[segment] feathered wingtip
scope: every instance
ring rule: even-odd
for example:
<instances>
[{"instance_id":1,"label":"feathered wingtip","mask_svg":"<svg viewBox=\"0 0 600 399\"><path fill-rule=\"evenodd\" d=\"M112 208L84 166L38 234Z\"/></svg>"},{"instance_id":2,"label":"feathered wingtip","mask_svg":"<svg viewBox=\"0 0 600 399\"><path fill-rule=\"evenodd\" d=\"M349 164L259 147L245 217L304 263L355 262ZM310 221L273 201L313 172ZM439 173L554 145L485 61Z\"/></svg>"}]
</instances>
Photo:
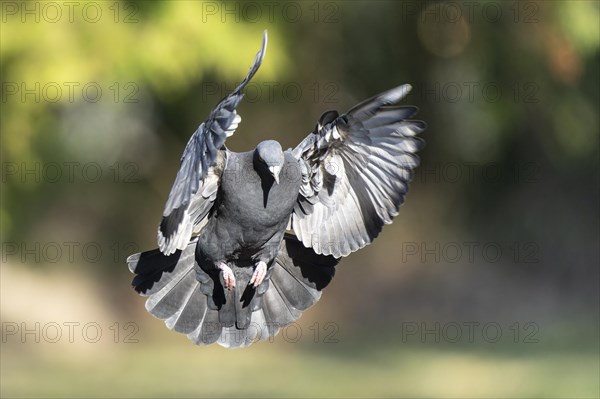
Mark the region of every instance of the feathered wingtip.
<instances>
[{"instance_id":1,"label":"feathered wingtip","mask_svg":"<svg viewBox=\"0 0 600 399\"><path fill-rule=\"evenodd\" d=\"M260 55L260 61L262 64L262 60L263 60L266 53L267 46L268 40L268 33L266 28L263 32L263 35L261 49L259 53Z\"/></svg>"},{"instance_id":2,"label":"feathered wingtip","mask_svg":"<svg viewBox=\"0 0 600 399\"><path fill-rule=\"evenodd\" d=\"M261 48L256 55L253 64L250 69L246 77L242 82L236 89L233 93L240 93L256 73L260 67L264 59L266 53L268 38L267 30L263 30L263 36Z\"/></svg>"},{"instance_id":3,"label":"feathered wingtip","mask_svg":"<svg viewBox=\"0 0 600 399\"><path fill-rule=\"evenodd\" d=\"M410 84L404 84L379 94L360 103L351 109L348 114L355 116L359 120L370 115L383 106L391 105L397 103L407 95L411 91L412 87Z\"/></svg>"}]
</instances>

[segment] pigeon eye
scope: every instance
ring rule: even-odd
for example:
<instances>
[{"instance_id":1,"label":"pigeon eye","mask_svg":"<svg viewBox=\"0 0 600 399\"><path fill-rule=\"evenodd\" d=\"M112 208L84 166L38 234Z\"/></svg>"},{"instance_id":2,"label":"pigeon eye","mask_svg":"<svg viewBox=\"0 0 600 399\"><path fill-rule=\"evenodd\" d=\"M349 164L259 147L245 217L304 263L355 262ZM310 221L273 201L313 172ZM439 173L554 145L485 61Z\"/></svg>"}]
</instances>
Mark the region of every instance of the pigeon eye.
<instances>
[{"instance_id":1,"label":"pigeon eye","mask_svg":"<svg viewBox=\"0 0 600 399\"><path fill-rule=\"evenodd\" d=\"M259 160L260 162L264 162L264 160L259 154Z\"/></svg>"}]
</instances>

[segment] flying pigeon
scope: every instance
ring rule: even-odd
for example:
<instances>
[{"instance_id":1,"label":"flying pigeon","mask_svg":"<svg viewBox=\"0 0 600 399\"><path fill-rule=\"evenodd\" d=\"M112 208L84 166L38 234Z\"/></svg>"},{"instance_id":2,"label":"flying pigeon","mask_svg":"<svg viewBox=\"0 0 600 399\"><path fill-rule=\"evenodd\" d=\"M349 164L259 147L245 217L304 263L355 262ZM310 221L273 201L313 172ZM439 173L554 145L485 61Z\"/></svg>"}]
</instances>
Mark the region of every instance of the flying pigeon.
<instances>
[{"instance_id":1,"label":"flying pigeon","mask_svg":"<svg viewBox=\"0 0 600 399\"><path fill-rule=\"evenodd\" d=\"M127 260L131 272L135 274L132 284L138 293L147 297L146 308L151 314L164 321L168 328L184 334L195 344L211 344L216 342L225 347L245 347L258 340L270 338L282 328L297 320L305 310L319 300L322 291L334 277L335 267L341 258L371 243L398 212L419 159L415 154L425 143L416 135L425 129L425 122L408 119L418 111L414 106L395 106L412 88L408 85L402 85L362 102L343 115L331 110L323 114L312 132L295 148L284 151L277 141L269 140L259 143L254 150L238 153L228 150L224 141L234 133L242 119L235 110L243 96L244 88L259 69L265 55L268 36L264 31L262 45L247 76L232 93L224 97L194 133L185 148L178 173L167 200L158 229L158 249L132 255Z\"/></svg>"}]
</instances>

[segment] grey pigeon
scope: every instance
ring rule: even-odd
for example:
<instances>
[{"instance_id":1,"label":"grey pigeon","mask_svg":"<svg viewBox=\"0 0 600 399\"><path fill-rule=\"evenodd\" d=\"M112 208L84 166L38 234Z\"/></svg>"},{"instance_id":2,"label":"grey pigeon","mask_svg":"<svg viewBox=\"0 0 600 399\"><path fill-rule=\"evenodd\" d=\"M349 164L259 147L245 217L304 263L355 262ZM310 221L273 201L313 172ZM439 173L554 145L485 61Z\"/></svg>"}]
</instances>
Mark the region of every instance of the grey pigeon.
<instances>
[{"instance_id":1,"label":"grey pigeon","mask_svg":"<svg viewBox=\"0 0 600 399\"><path fill-rule=\"evenodd\" d=\"M233 134L241 120L235 109L243 97L243 90L259 68L265 55L267 36L265 30L262 45L247 76L233 92L222 99L189 140L181 159L181 165L166 203L158 231L158 249L132 255L127 260L130 270L136 275L132 284L137 292L147 297L146 308L151 314L165 321L168 328L185 334L196 344L218 343L227 347L241 347L273 336L282 328L297 320L302 312L319 300L322 291L332 279L339 259L371 243L398 212L419 159L415 154L425 143L415 136L425 128L425 122L408 120L418 109L411 106L395 106L410 90L410 85L403 85L366 100L340 116L335 110L324 113L313 131L293 150L283 151L279 143L272 140L262 142L252 151L240 153L229 151L224 145L226 138Z\"/></svg>"}]
</instances>

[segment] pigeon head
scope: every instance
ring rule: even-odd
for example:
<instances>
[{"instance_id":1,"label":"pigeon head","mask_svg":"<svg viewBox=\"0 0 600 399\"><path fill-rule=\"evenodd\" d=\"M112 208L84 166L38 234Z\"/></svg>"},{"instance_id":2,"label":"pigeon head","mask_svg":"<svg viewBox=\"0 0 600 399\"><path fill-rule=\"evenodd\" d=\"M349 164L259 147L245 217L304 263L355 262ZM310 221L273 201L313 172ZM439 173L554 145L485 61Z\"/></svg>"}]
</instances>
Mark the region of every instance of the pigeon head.
<instances>
[{"instance_id":1,"label":"pigeon head","mask_svg":"<svg viewBox=\"0 0 600 399\"><path fill-rule=\"evenodd\" d=\"M278 185L279 181L279 176L284 163L284 154L281 146L277 141L271 140L267 140L258 144L254 152L254 162L255 168L259 174L263 174L260 172L268 171Z\"/></svg>"}]
</instances>

